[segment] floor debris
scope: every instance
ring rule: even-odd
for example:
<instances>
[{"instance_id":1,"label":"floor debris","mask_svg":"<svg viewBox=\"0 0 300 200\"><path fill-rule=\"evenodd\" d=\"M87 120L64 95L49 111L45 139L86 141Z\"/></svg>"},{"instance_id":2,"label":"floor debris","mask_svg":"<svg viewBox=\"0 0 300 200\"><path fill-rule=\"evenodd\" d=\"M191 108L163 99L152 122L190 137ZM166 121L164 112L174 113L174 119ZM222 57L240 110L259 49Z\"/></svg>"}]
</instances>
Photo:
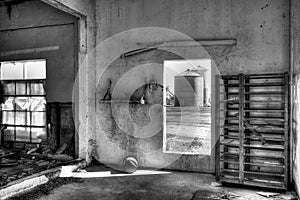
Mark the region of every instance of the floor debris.
<instances>
[{"instance_id":1,"label":"floor debris","mask_svg":"<svg viewBox=\"0 0 300 200\"><path fill-rule=\"evenodd\" d=\"M26 147L25 145L20 147L2 146L0 148L0 187L2 187L13 181L17 180L48 169L72 163L72 161L75 161L73 157L65 154L60 154L50 153L48 148L43 147L35 145L33 145Z\"/></svg>"},{"instance_id":2,"label":"floor debris","mask_svg":"<svg viewBox=\"0 0 300 200\"><path fill-rule=\"evenodd\" d=\"M225 191L219 192L215 193L217 192L205 191L200 190L196 192L193 197L192 200L245 200L245 198L244 198L239 195L232 192Z\"/></svg>"},{"instance_id":3,"label":"floor debris","mask_svg":"<svg viewBox=\"0 0 300 200\"><path fill-rule=\"evenodd\" d=\"M280 197L282 200L298 200L299 199L296 193L297 192L286 192L288 193L281 194Z\"/></svg>"},{"instance_id":4,"label":"floor debris","mask_svg":"<svg viewBox=\"0 0 300 200\"><path fill-rule=\"evenodd\" d=\"M27 193L14 197L9 198L9 200L30 200L35 199L41 196L45 195L49 195L51 192L51 191L60 186L71 183L80 183L84 182L84 179L76 178L57 178L52 180L51 180L47 183L38 187Z\"/></svg>"},{"instance_id":5,"label":"floor debris","mask_svg":"<svg viewBox=\"0 0 300 200\"><path fill-rule=\"evenodd\" d=\"M280 194L281 193L267 192L255 192L261 196L269 198L270 197L279 196Z\"/></svg>"},{"instance_id":6,"label":"floor debris","mask_svg":"<svg viewBox=\"0 0 300 200\"><path fill-rule=\"evenodd\" d=\"M222 184L218 182L211 182L211 186L216 187L222 187Z\"/></svg>"}]
</instances>

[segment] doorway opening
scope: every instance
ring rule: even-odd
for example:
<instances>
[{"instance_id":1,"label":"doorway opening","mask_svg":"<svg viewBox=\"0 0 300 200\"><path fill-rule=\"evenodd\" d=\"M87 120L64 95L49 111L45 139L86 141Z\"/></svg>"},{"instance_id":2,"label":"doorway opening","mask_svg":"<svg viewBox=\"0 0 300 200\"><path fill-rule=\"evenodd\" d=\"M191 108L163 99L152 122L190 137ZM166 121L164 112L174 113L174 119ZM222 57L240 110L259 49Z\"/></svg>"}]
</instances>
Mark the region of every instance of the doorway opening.
<instances>
[{"instance_id":1,"label":"doorway opening","mask_svg":"<svg viewBox=\"0 0 300 200\"><path fill-rule=\"evenodd\" d=\"M164 112L163 149L165 153L189 154L194 155L210 155L211 151L211 59L199 59L197 60L168 60L164 61L164 73L163 77L164 91Z\"/></svg>"}]
</instances>

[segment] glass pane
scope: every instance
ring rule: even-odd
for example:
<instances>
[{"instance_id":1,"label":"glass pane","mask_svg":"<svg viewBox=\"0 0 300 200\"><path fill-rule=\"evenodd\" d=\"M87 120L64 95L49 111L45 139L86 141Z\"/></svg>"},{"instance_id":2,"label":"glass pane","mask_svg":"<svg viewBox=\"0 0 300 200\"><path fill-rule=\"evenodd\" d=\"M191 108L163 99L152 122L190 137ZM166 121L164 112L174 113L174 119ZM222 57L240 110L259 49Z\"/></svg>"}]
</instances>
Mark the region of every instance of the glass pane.
<instances>
[{"instance_id":1,"label":"glass pane","mask_svg":"<svg viewBox=\"0 0 300 200\"><path fill-rule=\"evenodd\" d=\"M28 141L29 143L30 139L30 128L20 127L16 127L16 140L19 141Z\"/></svg>"},{"instance_id":2,"label":"glass pane","mask_svg":"<svg viewBox=\"0 0 300 200\"><path fill-rule=\"evenodd\" d=\"M4 111L2 113L2 124L8 124L13 125L14 123L14 112L10 112Z\"/></svg>"},{"instance_id":3,"label":"glass pane","mask_svg":"<svg viewBox=\"0 0 300 200\"><path fill-rule=\"evenodd\" d=\"M31 83L31 89L30 87L31 93L31 95L44 95L45 93L44 87L43 83Z\"/></svg>"},{"instance_id":4,"label":"glass pane","mask_svg":"<svg viewBox=\"0 0 300 200\"><path fill-rule=\"evenodd\" d=\"M26 83L24 82L17 82L16 85L16 95L25 95L26 93Z\"/></svg>"},{"instance_id":5,"label":"glass pane","mask_svg":"<svg viewBox=\"0 0 300 200\"><path fill-rule=\"evenodd\" d=\"M30 106L30 98L28 97L16 97L15 100L16 110L29 110Z\"/></svg>"},{"instance_id":6,"label":"glass pane","mask_svg":"<svg viewBox=\"0 0 300 200\"><path fill-rule=\"evenodd\" d=\"M26 116L26 112L16 112L16 121L15 125L30 125L30 118L29 118L27 114Z\"/></svg>"},{"instance_id":7,"label":"glass pane","mask_svg":"<svg viewBox=\"0 0 300 200\"><path fill-rule=\"evenodd\" d=\"M32 124L30 125L35 126L45 126L46 122L46 113L44 112L32 112Z\"/></svg>"},{"instance_id":8,"label":"glass pane","mask_svg":"<svg viewBox=\"0 0 300 200\"><path fill-rule=\"evenodd\" d=\"M1 80L12 80L23 79L23 63L21 62L4 62L2 63L1 64Z\"/></svg>"},{"instance_id":9,"label":"glass pane","mask_svg":"<svg viewBox=\"0 0 300 200\"><path fill-rule=\"evenodd\" d=\"M42 60L44 61L29 61L25 63L25 79L45 79L46 77L46 61Z\"/></svg>"},{"instance_id":10,"label":"glass pane","mask_svg":"<svg viewBox=\"0 0 300 200\"><path fill-rule=\"evenodd\" d=\"M7 141L14 141L14 127L6 127L8 128L3 131L4 135L4 140Z\"/></svg>"},{"instance_id":11,"label":"glass pane","mask_svg":"<svg viewBox=\"0 0 300 200\"><path fill-rule=\"evenodd\" d=\"M46 128L31 128L32 134L32 142L41 142L42 140L46 140L47 136L46 138Z\"/></svg>"},{"instance_id":12,"label":"glass pane","mask_svg":"<svg viewBox=\"0 0 300 200\"><path fill-rule=\"evenodd\" d=\"M30 110L33 111L45 111L46 109L46 102L45 97L33 97L32 99L31 97Z\"/></svg>"},{"instance_id":13,"label":"glass pane","mask_svg":"<svg viewBox=\"0 0 300 200\"><path fill-rule=\"evenodd\" d=\"M14 110L14 98L12 97L5 97L2 104L2 110Z\"/></svg>"},{"instance_id":14,"label":"glass pane","mask_svg":"<svg viewBox=\"0 0 300 200\"><path fill-rule=\"evenodd\" d=\"M30 81L26 81L26 86L27 90L26 93L27 95L31 95L31 90L30 92L31 88L30 90L31 85Z\"/></svg>"},{"instance_id":15,"label":"glass pane","mask_svg":"<svg viewBox=\"0 0 300 200\"><path fill-rule=\"evenodd\" d=\"M15 84L12 82L4 82L3 85L3 91L4 95L15 95Z\"/></svg>"}]
</instances>

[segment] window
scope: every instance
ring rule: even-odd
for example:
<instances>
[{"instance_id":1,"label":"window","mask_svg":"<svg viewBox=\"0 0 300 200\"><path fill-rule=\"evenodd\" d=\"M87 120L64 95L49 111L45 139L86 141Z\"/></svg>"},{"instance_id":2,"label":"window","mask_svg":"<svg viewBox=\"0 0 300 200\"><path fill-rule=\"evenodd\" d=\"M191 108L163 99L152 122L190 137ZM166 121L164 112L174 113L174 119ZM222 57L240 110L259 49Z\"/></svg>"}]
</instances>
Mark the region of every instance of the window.
<instances>
[{"instance_id":1,"label":"window","mask_svg":"<svg viewBox=\"0 0 300 200\"><path fill-rule=\"evenodd\" d=\"M170 60L164 61L163 83L164 87L164 112L163 149L165 153L192 154L210 155L211 151L211 59L202 59L200 60Z\"/></svg>"},{"instance_id":2,"label":"window","mask_svg":"<svg viewBox=\"0 0 300 200\"><path fill-rule=\"evenodd\" d=\"M3 139L6 141L22 142L35 143L39 143L47 139L46 112L46 95L45 91L46 73L46 60L32 60L30 61L2 62L0 64L1 91L2 98L1 111L1 128L4 135Z\"/></svg>"}]
</instances>

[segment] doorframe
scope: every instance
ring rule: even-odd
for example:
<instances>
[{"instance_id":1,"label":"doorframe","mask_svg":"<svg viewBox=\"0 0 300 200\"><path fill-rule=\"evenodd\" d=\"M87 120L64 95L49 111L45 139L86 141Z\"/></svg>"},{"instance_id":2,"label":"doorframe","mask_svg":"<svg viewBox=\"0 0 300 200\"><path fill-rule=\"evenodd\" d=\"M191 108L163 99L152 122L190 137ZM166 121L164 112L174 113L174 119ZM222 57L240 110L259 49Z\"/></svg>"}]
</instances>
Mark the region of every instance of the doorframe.
<instances>
[{"instance_id":1,"label":"doorframe","mask_svg":"<svg viewBox=\"0 0 300 200\"><path fill-rule=\"evenodd\" d=\"M78 18L79 18L78 28L79 44L79 54L86 54L87 52L87 16L84 14L64 4L57 0L39 0L57 9L65 12L69 14Z\"/></svg>"},{"instance_id":2,"label":"doorframe","mask_svg":"<svg viewBox=\"0 0 300 200\"><path fill-rule=\"evenodd\" d=\"M79 65L81 56L86 56L87 52L87 16L84 14L62 3L58 0L39 0L57 9L76 17L80 20L77 21L79 22L74 24L75 32L75 71L74 84L77 84L72 88L76 88L78 90L73 98L75 98L75 101L79 102L79 80L76 80L76 75L79 70ZM79 156L79 129L80 128L76 127L76 124L79 120L79 104L75 104L73 112L76 112L73 114L75 126L75 145L74 143L75 149L75 157L78 158Z\"/></svg>"}]
</instances>

